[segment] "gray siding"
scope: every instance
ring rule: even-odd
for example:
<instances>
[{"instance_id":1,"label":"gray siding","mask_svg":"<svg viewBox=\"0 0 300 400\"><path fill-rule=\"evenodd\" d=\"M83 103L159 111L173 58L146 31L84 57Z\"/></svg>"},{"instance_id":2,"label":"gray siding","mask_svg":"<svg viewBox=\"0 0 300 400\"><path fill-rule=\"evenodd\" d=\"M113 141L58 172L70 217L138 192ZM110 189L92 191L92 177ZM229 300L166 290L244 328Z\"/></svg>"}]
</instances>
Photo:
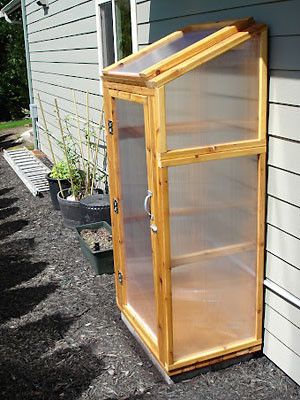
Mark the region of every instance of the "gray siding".
<instances>
[{"instance_id":1,"label":"gray siding","mask_svg":"<svg viewBox=\"0 0 300 400\"><path fill-rule=\"evenodd\" d=\"M100 92L95 5L95 0L50 0L48 14L44 15L43 8L38 6L35 1L26 0L26 10L30 56L35 103L38 104L37 96L39 92L43 103L48 127L54 137L61 138L54 108L54 98L58 100L62 118L71 117L69 121L69 128L74 137L78 138L77 124L75 120L75 113L73 101L73 90L75 90L78 103L79 114L83 121L86 117L86 91L90 92L90 117L92 122L99 125L100 111L102 103ZM45 136L43 120L38 106L39 118L39 138L41 149L51 158L49 147ZM55 155L61 158L61 151L58 145L54 143ZM81 122L81 134L83 137L84 122ZM101 150L100 161L102 167L102 160L103 150Z\"/></svg>"},{"instance_id":2,"label":"gray siding","mask_svg":"<svg viewBox=\"0 0 300 400\"><path fill-rule=\"evenodd\" d=\"M191 0L137 1L138 43L141 48L175 30L188 24L218 20L252 16L258 21L265 22L269 27L269 124L268 131L269 135L267 241L266 278L276 285L288 295L294 296L296 303L300 296L300 157L300 51L300 26L299 22L300 6L299 0L205 0L201 1ZM300 384L300 310L267 288L266 295L265 337L264 351L270 358L296 381Z\"/></svg>"}]
</instances>

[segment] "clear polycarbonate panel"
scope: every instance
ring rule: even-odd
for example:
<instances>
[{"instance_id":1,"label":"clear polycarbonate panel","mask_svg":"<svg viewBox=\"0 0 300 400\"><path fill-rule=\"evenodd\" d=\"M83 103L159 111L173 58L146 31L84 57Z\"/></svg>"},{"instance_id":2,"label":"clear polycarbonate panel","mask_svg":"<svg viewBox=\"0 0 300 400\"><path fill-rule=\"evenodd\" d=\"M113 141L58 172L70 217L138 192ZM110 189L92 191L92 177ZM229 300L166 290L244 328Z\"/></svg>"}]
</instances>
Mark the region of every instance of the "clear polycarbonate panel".
<instances>
[{"instance_id":1,"label":"clear polycarbonate panel","mask_svg":"<svg viewBox=\"0 0 300 400\"><path fill-rule=\"evenodd\" d=\"M214 145L220 143L254 139L258 137L258 130L259 60L259 37L255 36L242 44L185 74L166 85L166 106L167 144L169 149L185 148L197 146Z\"/></svg>"},{"instance_id":2,"label":"clear polycarbonate panel","mask_svg":"<svg viewBox=\"0 0 300 400\"><path fill-rule=\"evenodd\" d=\"M167 42L156 48L149 50L149 52L143 54L139 57L133 60L117 66L116 68L112 69L112 71L127 73L139 73L149 67L153 66L159 62L176 53L204 38L213 33L218 29L208 29L206 30L201 30L185 32L181 37L171 40Z\"/></svg>"},{"instance_id":3,"label":"clear polycarbonate panel","mask_svg":"<svg viewBox=\"0 0 300 400\"><path fill-rule=\"evenodd\" d=\"M127 302L142 321L152 332L156 337L156 321L154 289L151 244L149 224L149 218L146 214L143 208L144 199L147 193L147 173L143 105L122 100L116 100L116 116L119 135L119 150L120 170L121 192L121 204L123 215L123 223L125 254L125 259L122 260L126 269Z\"/></svg>"},{"instance_id":4,"label":"clear polycarbonate panel","mask_svg":"<svg viewBox=\"0 0 300 400\"><path fill-rule=\"evenodd\" d=\"M169 168L170 234L171 239L172 293L174 348L174 356L175 360L197 353L235 344L255 336L256 275L257 197L257 156L250 157L226 159Z\"/></svg>"}]
</instances>

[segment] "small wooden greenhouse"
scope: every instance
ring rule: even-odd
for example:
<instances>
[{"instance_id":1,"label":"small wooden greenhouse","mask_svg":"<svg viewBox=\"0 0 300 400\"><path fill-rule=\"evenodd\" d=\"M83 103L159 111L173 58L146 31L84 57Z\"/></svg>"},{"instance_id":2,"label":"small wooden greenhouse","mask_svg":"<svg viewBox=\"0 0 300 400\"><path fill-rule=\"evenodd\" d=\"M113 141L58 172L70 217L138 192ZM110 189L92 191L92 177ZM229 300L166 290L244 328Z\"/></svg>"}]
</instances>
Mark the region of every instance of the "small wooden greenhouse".
<instances>
[{"instance_id":1,"label":"small wooden greenhouse","mask_svg":"<svg viewBox=\"0 0 300 400\"><path fill-rule=\"evenodd\" d=\"M256 23L251 17L239 20L189 26L171 34L136 53L104 69L103 80L109 165L117 302L125 322L152 354L159 365L169 376L260 350L262 341L263 276L264 256L266 122L267 80L267 30L265 25Z\"/></svg>"}]
</instances>

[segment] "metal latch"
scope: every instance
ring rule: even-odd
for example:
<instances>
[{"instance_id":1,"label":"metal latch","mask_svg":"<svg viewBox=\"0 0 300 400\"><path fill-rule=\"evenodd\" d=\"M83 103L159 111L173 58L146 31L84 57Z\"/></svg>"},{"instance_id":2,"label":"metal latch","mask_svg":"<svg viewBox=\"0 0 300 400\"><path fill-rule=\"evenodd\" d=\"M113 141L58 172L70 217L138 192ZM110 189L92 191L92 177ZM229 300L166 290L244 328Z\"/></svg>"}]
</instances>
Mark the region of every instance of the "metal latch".
<instances>
[{"instance_id":1,"label":"metal latch","mask_svg":"<svg viewBox=\"0 0 300 400\"><path fill-rule=\"evenodd\" d=\"M156 224L152 224L151 223L150 228L152 231L152 232L157 233L158 232L158 228Z\"/></svg>"},{"instance_id":2,"label":"metal latch","mask_svg":"<svg viewBox=\"0 0 300 400\"><path fill-rule=\"evenodd\" d=\"M115 199L113 201L113 208L115 213L118 214L119 210L119 206L118 201L119 200Z\"/></svg>"},{"instance_id":3,"label":"metal latch","mask_svg":"<svg viewBox=\"0 0 300 400\"><path fill-rule=\"evenodd\" d=\"M113 134L113 121L112 120L108 120L108 132L111 134Z\"/></svg>"},{"instance_id":4,"label":"metal latch","mask_svg":"<svg viewBox=\"0 0 300 400\"><path fill-rule=\"evenodd\" d=\"M118 280L121 285L123 282L123 276L122 272L118 271Z\"/></svg>"}]
</instances>

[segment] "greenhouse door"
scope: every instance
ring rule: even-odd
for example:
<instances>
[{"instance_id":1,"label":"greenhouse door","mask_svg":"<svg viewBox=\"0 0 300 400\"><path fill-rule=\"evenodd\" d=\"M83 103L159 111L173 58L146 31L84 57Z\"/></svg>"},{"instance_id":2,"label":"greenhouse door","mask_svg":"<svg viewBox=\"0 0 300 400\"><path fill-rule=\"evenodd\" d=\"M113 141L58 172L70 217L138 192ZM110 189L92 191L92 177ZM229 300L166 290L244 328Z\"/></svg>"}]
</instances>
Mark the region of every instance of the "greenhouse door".
<instances>
[{"instance_id":1,"label":"greenhouse door","mask_svg":"<svg viewBox=\"0 0 300 400\"><path fill-rule=\"evenodd\" d=\"M116 284L119 307L125 316L138 331L146 329L149 338L155 346L157 332L154 287L152 251L150 227L151 193L148 186L149 172L147 164L145 129L148 113L147 96L132 96L127 93L110 91L111 126L107 135L110 154L114 153L110 159L110 171L114 171L113 175L115 182L111 182L112 188L112 205L114 209L113 218L113 229L115 248L115 271L118 278ZM126 100L127 95L130 100L134 97L134 101Z\"/></svg>"}]
</instances>

